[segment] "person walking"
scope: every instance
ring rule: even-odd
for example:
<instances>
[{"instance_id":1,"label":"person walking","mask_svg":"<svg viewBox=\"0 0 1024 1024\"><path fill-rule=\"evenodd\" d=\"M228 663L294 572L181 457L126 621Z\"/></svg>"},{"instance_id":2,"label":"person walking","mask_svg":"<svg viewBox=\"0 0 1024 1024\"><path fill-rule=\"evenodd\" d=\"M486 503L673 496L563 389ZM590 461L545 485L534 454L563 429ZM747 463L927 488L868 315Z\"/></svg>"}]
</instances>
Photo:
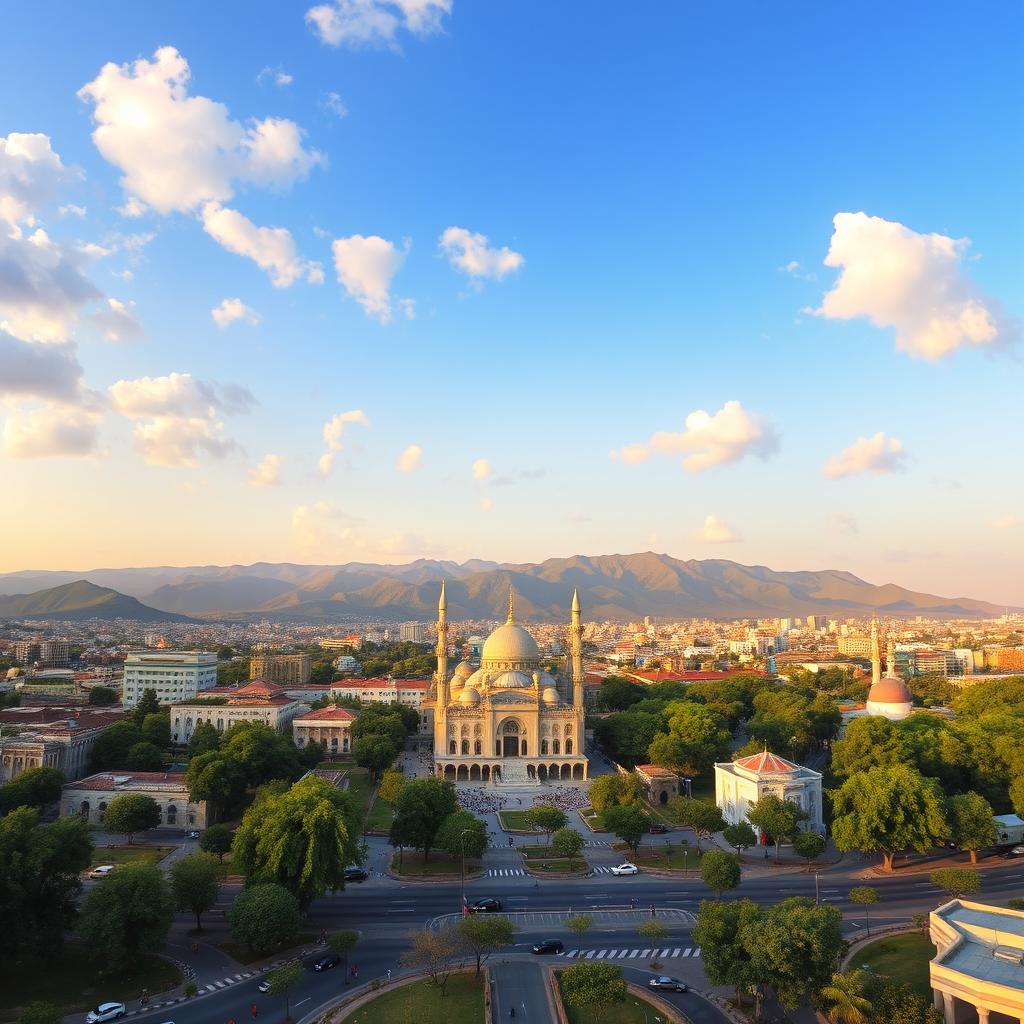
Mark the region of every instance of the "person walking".
<instances>
[{"instance_id":1,"label":"person walking","mask_svg":"<svg viewBox=\"0 0 1024 1024\"><path fill-rule=\"evenodd\" d=\"M252 1017L254 1021L257 1019L258 1013L258 1009L257 1004L253 1003L250 1009Z\"/></svg>"}]
</instances>

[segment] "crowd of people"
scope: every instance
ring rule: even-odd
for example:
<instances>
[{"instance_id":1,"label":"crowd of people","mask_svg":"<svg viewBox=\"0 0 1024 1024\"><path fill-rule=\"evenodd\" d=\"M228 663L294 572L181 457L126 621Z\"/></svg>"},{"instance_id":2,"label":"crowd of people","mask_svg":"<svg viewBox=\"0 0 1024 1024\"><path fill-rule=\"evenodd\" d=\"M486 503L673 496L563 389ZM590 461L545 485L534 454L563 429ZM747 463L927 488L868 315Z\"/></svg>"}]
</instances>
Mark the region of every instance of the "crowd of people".
<instances>
[{"instance_id":1,"label":"crowd of people","mask_svg":"<svg viewBox=\"0 0 1024 1024\"><path fill-rule=\"evenodd\" d=\"M515 804L516 798L502 795L492 789L481 787L472 787L458 786L457 791L458 804L464 809L476 814L488 814L493 813Z\"/></svg>"},{"instance_id":2,"label":"crowd of people","mask_svg":"<svg viewBox=\"0 0 1024 1024\"><path fill-rule=\"evenodd\" d=\"M565 811L577 810L589 806L589 800L586 789L578 786L561 786L545 787L542 793L534 796L531 803L535 804L553 805Z\"/></svg>"}]
</instances>

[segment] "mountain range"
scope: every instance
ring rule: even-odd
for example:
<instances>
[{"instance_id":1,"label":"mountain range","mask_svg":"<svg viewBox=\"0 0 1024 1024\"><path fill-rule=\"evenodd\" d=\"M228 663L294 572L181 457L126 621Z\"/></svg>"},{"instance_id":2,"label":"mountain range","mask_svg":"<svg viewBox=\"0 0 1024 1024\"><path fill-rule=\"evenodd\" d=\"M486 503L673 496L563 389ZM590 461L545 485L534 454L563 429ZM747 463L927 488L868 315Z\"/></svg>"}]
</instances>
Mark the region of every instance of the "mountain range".
<instances>
[{"instance_id":1,"label":"mountain range","mask_svg":"<svg viewBox=\"0 0 1024 1024\"><path fill-rule=\"evenodd\" d=\"M503 619L510 585L515 588L517 613L521 620L550 621L566 619L573 588L578 588L586 617L596 620L635 620L647 615L664 619L863 614L875 609L884 614L946 618L997 616L1004 607L967 597L948 598L908 590L892 583L873 585L844 570L780 571L720 559L684 560L649 552L635 554L554 558L535 564L418 560L404 565L256 563L252 565L102 569L83 572L29 571L0 574L0 596L0 613L4 617L119 617L144 619L261 619L339 622L371 618L383 620L434 619L440 581L445 578L450 619Z\"/></svg>"}]
</instances>

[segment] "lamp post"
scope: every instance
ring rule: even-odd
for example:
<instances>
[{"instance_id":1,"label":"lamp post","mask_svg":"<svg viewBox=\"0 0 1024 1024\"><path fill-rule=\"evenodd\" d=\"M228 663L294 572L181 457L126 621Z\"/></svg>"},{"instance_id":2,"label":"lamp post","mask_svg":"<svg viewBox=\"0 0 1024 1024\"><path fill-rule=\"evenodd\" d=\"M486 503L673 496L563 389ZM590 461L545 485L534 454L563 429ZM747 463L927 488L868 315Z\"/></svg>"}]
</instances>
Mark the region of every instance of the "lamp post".
<instances>
[{"instance_id":1,"label":"lamp post","mask_svg":"<svg viewBox=\"0 0 1024 1024\"><path fill-rule=\"evenodd\" d=\"M684 878L687 874L688 868L688 847L683 848L684 864Z\"/></svg>"},{"instance_id":2,"label":"lamp post","mask_svg":"<svg viewBox=\"0 0 1024 1024\"><path fill-rule=\"evenodd\" d=\"M466 915L467 905L465 891L465 835L471 831L470 829L465 829L460 832L461 862L461 914Z\"/></svg>"},{"instance_id":3,"label":"lamp post","mask_svg":"<svg viewBox=\"0 0 1024 1024\"><path fill-rule=\"evenodd\" d=\"M644 1016L644 1020L645 1024L647 1024L648 1020L646 1010L638 1001L634 1001L634 1005L635 1005L640 1009Z\"/></svg>"},{"instance_id":4,"label":"lamp post","mask_svg":"<svg viewBox=\"0 0 1024 1024\"><path fill-rule=\"evenodd\" d=\"M819 880L820 872L815 871L814 875L815 879L815 901L816 905L820 905L820 899Z\"/></svg>"}]
</instances>

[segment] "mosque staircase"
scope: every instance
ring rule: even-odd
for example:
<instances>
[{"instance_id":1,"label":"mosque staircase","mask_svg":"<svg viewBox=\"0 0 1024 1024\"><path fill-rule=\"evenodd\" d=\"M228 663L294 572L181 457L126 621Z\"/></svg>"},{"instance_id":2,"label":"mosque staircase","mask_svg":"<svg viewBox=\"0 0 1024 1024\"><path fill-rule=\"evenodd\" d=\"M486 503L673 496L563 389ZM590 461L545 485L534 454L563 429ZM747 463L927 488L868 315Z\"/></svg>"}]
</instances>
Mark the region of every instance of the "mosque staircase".
<instances>
[{"instance_id":1,"label":"mosque staircase","mask_svg":"<svg viewBox=\"0 0 1024 1024\"><path fill-rule=\"evenodd\" d=\"M504 759L501 764L501 776L496 785L500 787L511 788L536 787L540 785L539 780L528 775L525 763L512 759Z\"/></svg>"}]
</instances>

